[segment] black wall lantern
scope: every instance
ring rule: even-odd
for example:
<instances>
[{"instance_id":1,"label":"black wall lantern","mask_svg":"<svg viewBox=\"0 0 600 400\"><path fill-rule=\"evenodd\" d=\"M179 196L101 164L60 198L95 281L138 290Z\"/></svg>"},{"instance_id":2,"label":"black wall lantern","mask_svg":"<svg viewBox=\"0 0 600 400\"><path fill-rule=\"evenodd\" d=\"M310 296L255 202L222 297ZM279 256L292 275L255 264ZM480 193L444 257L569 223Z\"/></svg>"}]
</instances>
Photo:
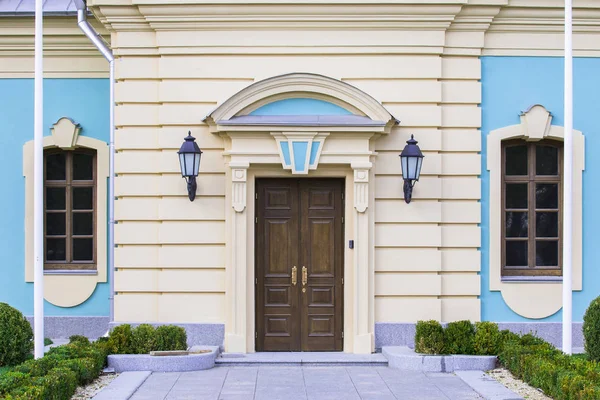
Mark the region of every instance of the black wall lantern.
<instances>
[{"instance_id":1,"label":"black wall lantern","mask_svg":"<svg viewBox=\"0 0 600 400\"><path fill-rule=\"evenodd\" d=\"M194 201L196 193L197 184L196 183L196 177L198 176L201 156L202 152L196 143L195 138L191 136L191 132L189 132L178 152L182 176L186 179L189 201Z\"/></svg>"},{"instance_id":2,"label":"black wall lantern","mask_svg":"<svg viewBox=\"0 0 600 400\"><path fill-rule=\"evenodd\" d=\"M412 196L412 190L414 185L419 179L424 155L422 153L413 135L411 137L407 142L407 144L400 155L402 172L404 183L404 198L406 203L410 203Z\"/></svg>"}]
</instances>

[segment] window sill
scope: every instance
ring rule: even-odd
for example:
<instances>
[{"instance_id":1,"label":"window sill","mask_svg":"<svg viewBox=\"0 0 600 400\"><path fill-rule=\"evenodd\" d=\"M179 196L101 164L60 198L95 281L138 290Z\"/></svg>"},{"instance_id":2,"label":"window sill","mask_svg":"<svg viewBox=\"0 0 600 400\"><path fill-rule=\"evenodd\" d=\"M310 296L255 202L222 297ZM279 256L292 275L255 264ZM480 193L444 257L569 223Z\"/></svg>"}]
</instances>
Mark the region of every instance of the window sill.
<instances>
[{"instance_id":1,"label":"window sill","mask_svg":"<svg viewBox=\"0 0 600 400\"><path fill-rule=\"evenodd\" d=\"M99 271L95 270L45 270L43 275L97 275Z\"/></svg>"},{"instance_id":2,"label":"window sill","mask_svg":"<svg viewBox=\"0 0 600 400\"><path fill-rule=\"evenodd\" d=\"M543 283L547 283L562 282L562 276L506 276L501 278L501 282L513 282L520 283L518 282L527 283L534 283L538 282Z\"/></svg>"}]
</instances>

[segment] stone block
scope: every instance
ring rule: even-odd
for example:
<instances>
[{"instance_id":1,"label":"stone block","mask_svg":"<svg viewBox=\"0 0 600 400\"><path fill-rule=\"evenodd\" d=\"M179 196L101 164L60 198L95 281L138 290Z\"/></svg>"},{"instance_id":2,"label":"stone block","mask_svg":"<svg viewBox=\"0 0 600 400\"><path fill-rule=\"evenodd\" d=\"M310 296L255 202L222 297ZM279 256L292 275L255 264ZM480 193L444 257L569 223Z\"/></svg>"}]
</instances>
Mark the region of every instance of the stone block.
<instances>
[{"instance_id":1,"label":"stone block","mask_svg":"<svg viewBox=\"0 0 600 400\"><path fill-rule=\"evenodd\" d=\"M218 353L218 347L212 346L206 349L212 350L209 353L188 355L184 356L165 356L161 357L148 355L108 355L108 364L109 368L113 368L116 372L133 371L168 372L174 372L195 371L209 369L214 367L216 357Z\"/></svg>"}]
</instances>

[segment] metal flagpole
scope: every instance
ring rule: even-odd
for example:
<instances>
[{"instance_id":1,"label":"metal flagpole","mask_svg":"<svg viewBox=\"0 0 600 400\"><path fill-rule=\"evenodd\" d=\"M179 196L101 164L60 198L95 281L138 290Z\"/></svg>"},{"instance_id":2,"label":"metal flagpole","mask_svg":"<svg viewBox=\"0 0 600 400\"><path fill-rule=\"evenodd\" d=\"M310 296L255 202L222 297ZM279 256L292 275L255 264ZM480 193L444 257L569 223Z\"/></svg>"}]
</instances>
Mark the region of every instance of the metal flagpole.
<instances>
[{"instance_id":1,"label":"metal flagpole","mask_svg":"<svg viewBox=\"0 0 600 400\"><path fill-rule=\"evenodd\" d=\"M36 359L44 356L44 307L43 286L44 282L43 259L43 200L44 196L43 191L43 0L36 0L35 6L34 81L34 354Z\"/></svg>"},{"instance_id":2,"label":"metal flagpole","mask_svg":"<svg viewBox=\"0 0 600 400\"><path fill-rule=\"evenodd\" d=\"M565 0L565 16L564 83L564 198L563 231L563 314L562 351L567 354L572 354L572 190L573 148L572 140L573 120L573 69L572 46L572 0Z\"/></svg>"}]
</instances>

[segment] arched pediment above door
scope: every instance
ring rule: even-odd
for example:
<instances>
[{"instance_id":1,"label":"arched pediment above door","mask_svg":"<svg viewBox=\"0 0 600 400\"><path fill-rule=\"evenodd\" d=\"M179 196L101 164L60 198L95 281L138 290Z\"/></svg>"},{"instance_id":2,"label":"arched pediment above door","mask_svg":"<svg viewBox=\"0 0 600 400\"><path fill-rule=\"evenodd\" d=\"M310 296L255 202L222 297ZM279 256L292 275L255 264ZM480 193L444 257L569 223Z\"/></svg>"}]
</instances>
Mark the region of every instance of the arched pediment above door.
<instances>
[{"instance_id":1,"label":"arched pediment above door","mask_svg":"<svg viewBox=\"0 0 600 400\"><path fill-rule=\"evenodd\" d=\"M213 132L226 135L231 139L230 146L225 152L235 162L267 164L280 163L284 169L296 174L305 175L316 169L319 163L342 164L370 163L371 152L369 142L373 137L389 133L398 121L374 98L355 87L344 82L320 75L304 73L293 73L266 79L252 84L231 97L206 117L204 121L210 126Z\"/></svg>"},{"instance_id":2,"label":"arched pediment above door","mask_svg":"<svg viewBox=\"0 0 600 400\"><path fill-rule=\"evenodd\" d=\"M342 129L357 128L369 129L373 132L388 133L398 121L376 100L366 93L347 83L321 75L305 73L293 73L269 78L252 84L231 97L206 117L205 122L221 131L235 129L235 127L244 126L251 130L260 130L249 127L267 126L322 126L337 127ZM289 110L282 114L282 109Z\"/></svg>"}]
</instances>

